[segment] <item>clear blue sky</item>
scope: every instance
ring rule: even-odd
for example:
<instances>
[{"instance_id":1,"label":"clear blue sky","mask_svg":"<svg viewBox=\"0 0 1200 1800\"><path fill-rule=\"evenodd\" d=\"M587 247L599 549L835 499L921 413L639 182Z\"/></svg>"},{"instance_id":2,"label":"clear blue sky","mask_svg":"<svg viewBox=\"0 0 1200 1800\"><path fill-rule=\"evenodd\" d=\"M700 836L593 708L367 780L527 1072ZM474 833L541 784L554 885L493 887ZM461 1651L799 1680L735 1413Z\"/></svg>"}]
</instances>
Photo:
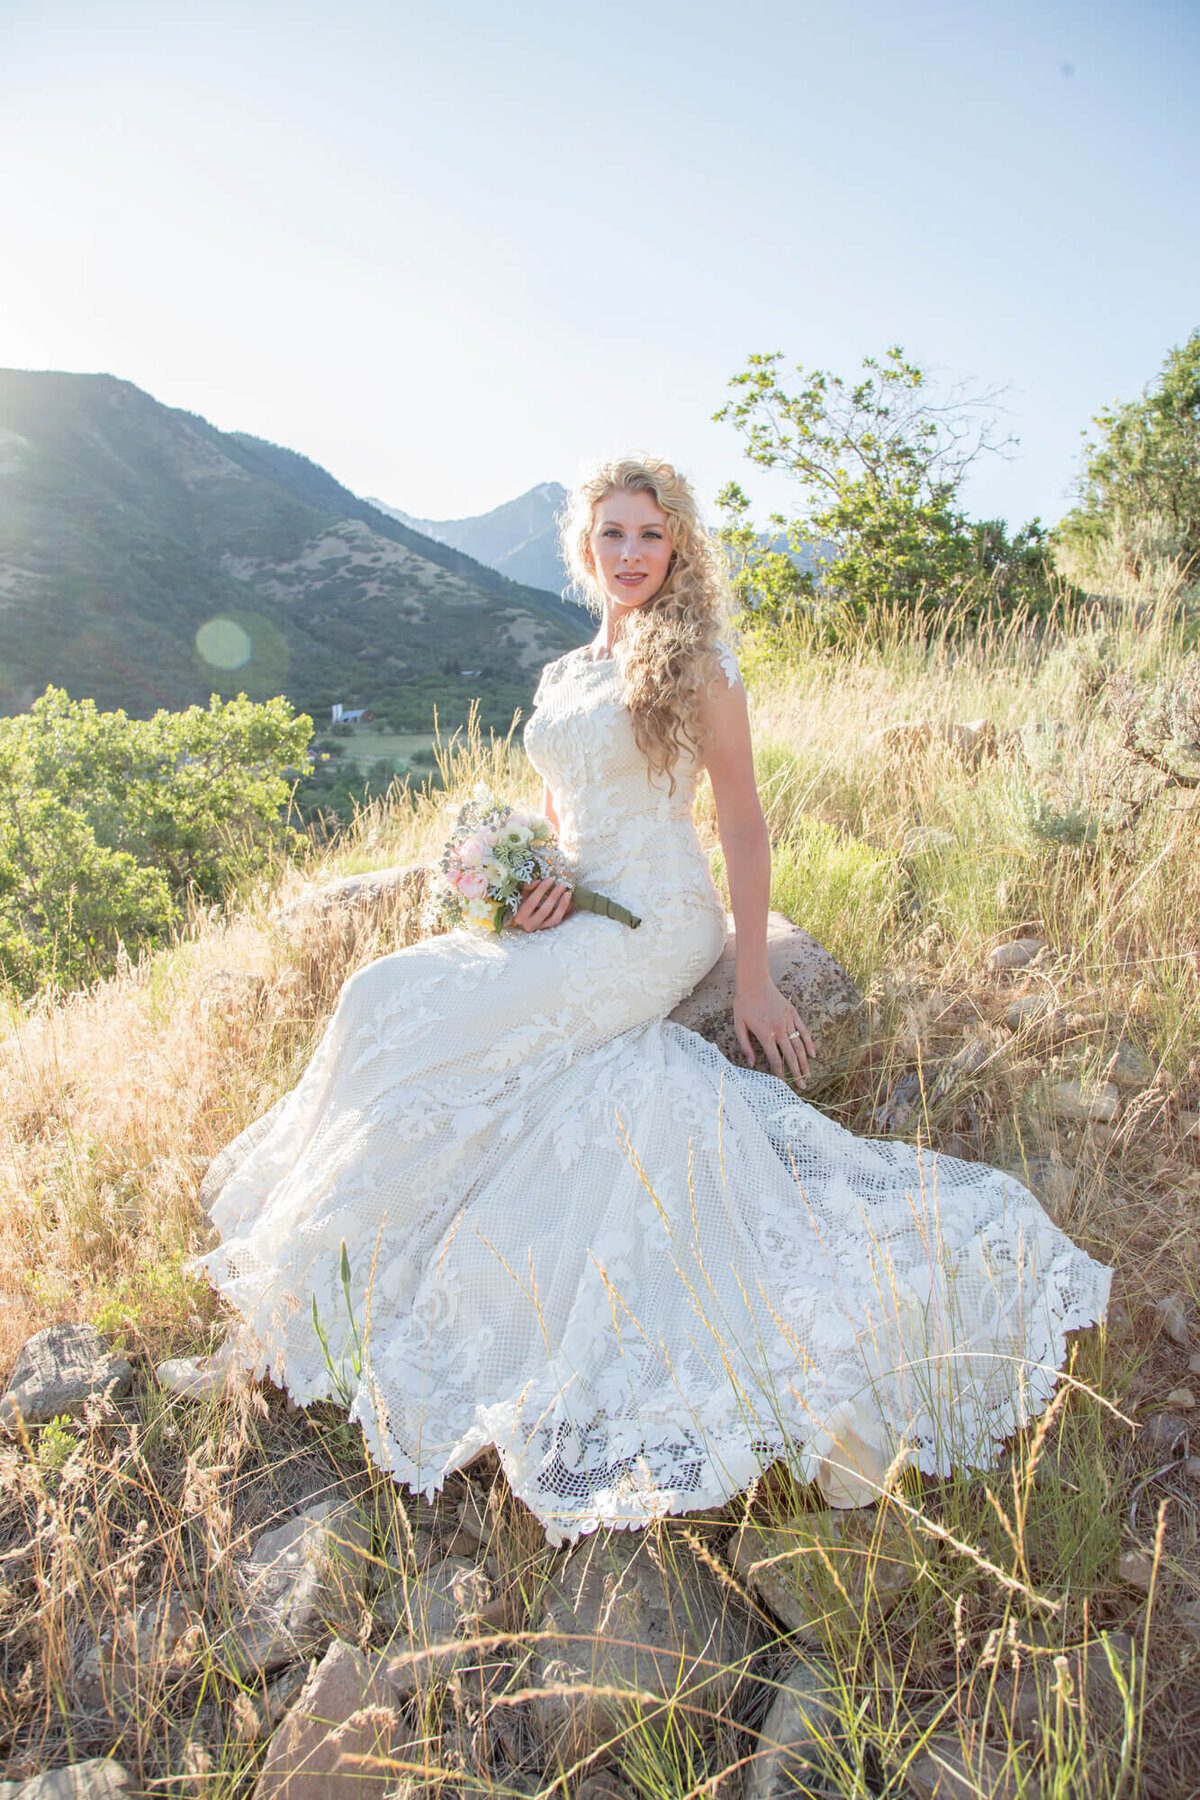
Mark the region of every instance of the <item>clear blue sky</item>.
<instances>
[{"instance_id":1,"label":"clear blue sky","mask_svg":"<svg viewBox=\"0 0 1200 1800\"><path fill-rule=\"evenodd\" d=\"M1022 440L1016 459L979 464L965 495L976 515L1055 519L1066 509L1083 430L1101 405L1135 395L1200 321L1200 0L910 0L577 6L540 0L310 3L306 0L0 0L0 364L118 373L170 403L304 451L353 488L429 517L484 510L546 478L571 479L588 456L637 446L661 450L692 473L706 502L733 475L765 506L787 491L754 476L730 427L710 422L751 350L849 375L892 342L945 377L1007 387L1005 426Z\"/></svg>"}]
</instances>

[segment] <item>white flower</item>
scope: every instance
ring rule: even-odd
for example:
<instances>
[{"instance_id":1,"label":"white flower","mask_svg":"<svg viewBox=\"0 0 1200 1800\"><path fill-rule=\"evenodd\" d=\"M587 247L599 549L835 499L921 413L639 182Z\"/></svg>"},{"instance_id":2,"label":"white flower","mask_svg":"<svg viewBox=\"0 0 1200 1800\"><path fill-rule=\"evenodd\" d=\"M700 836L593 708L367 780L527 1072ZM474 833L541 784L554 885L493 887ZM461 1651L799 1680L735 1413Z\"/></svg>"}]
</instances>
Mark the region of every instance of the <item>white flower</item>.
<instances>
[{"instance_id":1,"label":"white flower","mask_svg":"<svg viewBox=\"0 0 1200 1800\"><path fill-rule=\"evenodd\" d=\"M465 918L471 924L488 928L493 927L494 917L494 903L483 899L473 899L468 902L465 908Z\"/></svg>"},{"instance_id":2,"label":"white flower","mask_svg":"<svg viewBox=\"0 0 1200 1800\"><path fill-rule=\"evenodd\" d=\"M521 825L516 825L511 822L500 831L498 842L500 846L508 848L520 848L530 844L532 837L532 831Z\"/></svg>"}]
</instances>

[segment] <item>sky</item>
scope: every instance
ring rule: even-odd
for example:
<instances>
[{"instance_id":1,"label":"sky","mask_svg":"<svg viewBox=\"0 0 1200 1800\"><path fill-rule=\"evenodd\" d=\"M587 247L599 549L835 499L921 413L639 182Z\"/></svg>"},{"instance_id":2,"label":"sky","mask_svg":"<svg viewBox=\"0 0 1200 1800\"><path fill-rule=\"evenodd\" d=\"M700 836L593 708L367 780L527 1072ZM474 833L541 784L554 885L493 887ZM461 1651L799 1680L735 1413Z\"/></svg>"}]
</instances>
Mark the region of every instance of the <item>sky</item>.
<instances>
[{"instance_id":1,"label":"sky","mask_svg":"<svg viewBox=\"0 0 1200 1800\"><path fill-rule=\"evenodd\" d=\"M1083 438L1100 407L1136 397L1200 321L1200 125L1200 0L852 0L580 6L531 0L337 0L0 0L0 366L111 372L226 429L246 430L309 455L351 488L425 518L452 518L486 510L544 480L572 481L593 457L640 449L668 456L691 476L707 508L725 481L739 479L760 509L798 510L799 490L749 464L733 426L712 420L751 353L782 351L792 384L797 364L851 378L894 343L942 385L996 393L996 432L1020 443L972 464L962 497L973 516L1053 522L1070 506Z\"/></svg>"}]
</instances>

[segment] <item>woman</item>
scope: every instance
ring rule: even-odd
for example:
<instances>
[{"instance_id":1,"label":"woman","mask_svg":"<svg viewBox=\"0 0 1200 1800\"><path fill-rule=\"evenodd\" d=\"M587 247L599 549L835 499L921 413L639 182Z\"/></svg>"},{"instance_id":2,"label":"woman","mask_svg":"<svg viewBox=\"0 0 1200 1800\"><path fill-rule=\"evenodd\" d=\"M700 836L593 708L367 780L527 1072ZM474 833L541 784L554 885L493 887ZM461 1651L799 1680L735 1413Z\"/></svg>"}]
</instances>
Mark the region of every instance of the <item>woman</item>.
<instances>
[{"instance_id":1,"label":"woman","mask_svg":"<svg viewBox=\"0 0 1200 1800\"><path fill-rule=\"evenodd\" d=\"M352 977L308 1070L212 1208L223 1243L201 1261L247 1322L235 1355L285 1384L300 1402L343 1391L375 1457L398 1480L428 1493L492 1443L514 1490L541 1517L552 1540L722 1502L782 1454L834 1504L864 1504L905 1457L929 1472L991 1464L1001 1442L1049 1400L1068 1331L1102 1317L1110 1273L1076 1248L1010 1176L899 1144L858 1140L798 1100L781 1073L803 1081L813 1047L803 1022L768 977L765 950L770 851L754 782L745 694L727 644L721 570L686 483L668 463L607 463L574 494L563 532L568 557L601 616L596 639L544 669L524 745L545 782L544 804L583 880L641 915L640 929L571 909L569 890L542 881L527 889L511 927L497 938L458 930L380 959ZM728 925L690 814L700 768L711 775L736 927L736 1032L748 1065L760 1046L773 1073L732 1065L704 1040L666 1018L721 954Z\"/></svg>"}]
</instances>

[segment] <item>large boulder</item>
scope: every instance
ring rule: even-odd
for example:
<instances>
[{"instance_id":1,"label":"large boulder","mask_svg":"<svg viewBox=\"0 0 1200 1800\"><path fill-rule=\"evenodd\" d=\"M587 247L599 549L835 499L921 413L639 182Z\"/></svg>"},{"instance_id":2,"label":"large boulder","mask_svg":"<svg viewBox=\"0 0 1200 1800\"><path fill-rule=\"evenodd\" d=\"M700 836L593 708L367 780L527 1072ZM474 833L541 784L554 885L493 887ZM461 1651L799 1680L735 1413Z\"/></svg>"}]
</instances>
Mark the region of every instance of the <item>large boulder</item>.
<instances>
[{"instance_id":1,"label":"large boulder","mask_svg":"<svg viewBox=\"0 0 1200 1800\"><path fill-rule=\"evenodd\" d=\"M371 1656L345 1642L335 1641L314 1670L270 1742L254 1792L254 1800L367 1800L388 1786L380 1759L388 1759L399 1733L399 1699L378 1656Z\"/></svg>"},{"instance_id":2,"label":"large boulder","mask_svg":"<svg viewBox=\"0 0 1200 1800\"><path fill-rule=\"evenodd\" d=\"M357 1628L369 1563L370 1533L355 1504L349 1500L332 1499L319 1502L258 1537L239 1572L238 1619L215 1645L220 1659L242 1673L270 1672L327 1644L335 1625L348 1629Z\"/></svg>"},{"instance_id":3,"label":"large boulder","mask_svg":"<svg viewBox=\"0 0 1200 1800\"><path fill-rule=\"evenodd\" d=\"M424 895L430 872L423 864L412 864L361 873L319 885L310 885L279 909L274 921L287 930L305 928L319 923L376 920L419 903Z\"/></svg>"},{"instance_id":4,"label":"large boulder","mask_svg":"<svg viewBox=\"0 0 1200 1800\"><path fill-rule=\"evenodd\" d=\"M767 923L767 967L772 981L796 1008L814 1039L819 1065L834 1062L860 1037L863 1025L862 998L848 973L812 936L781 913L771 911ZM669 1015L672 1021L691 1029L714 1044L729 1061L745 1065L736 1037L733 1012L735 981L736 931L730 915L728 940L721 956L697 986ZM756 1065L765 1067L764 1053L755 1041Z\"/></svg>"},{"instance_id":5,"label":"large boulder","mask_svg":"<svg viewBox=\"0 0 1200 1800\"><path fill-rule=\"evenodd\" d=\"M619 1732L632 1707L645 1730L667 1730L673 1701L717 1713L730 1702L743 1681L747 1660L765 1639L763 1630L729 1587L722 1585L685 1547L665 1534L646 1531L589 1537L565 1556L551 1577L539 1628L549 1635L539 1643L534 1681L540 1725L562 1755L571 1759L593 1753Z\"/></svg>"},{"instance_id":6,"label":"large boulder","mask_svg":"<svg viewBox=\"0 0 1200 1800\"><path fill-rule=\"evenodd\" d=\"M110 1353L106 1340L88 1323L65 1323L46 1328L29 1339L22 1348L8 1386L0 1401L0 1424L13 1431L18 1417L28 1424L48 1422L61 1414L77 1414L90 1398L123 1396L132 1382L132 1366L123 1358Z\"/></svg>"}]
</instances>

